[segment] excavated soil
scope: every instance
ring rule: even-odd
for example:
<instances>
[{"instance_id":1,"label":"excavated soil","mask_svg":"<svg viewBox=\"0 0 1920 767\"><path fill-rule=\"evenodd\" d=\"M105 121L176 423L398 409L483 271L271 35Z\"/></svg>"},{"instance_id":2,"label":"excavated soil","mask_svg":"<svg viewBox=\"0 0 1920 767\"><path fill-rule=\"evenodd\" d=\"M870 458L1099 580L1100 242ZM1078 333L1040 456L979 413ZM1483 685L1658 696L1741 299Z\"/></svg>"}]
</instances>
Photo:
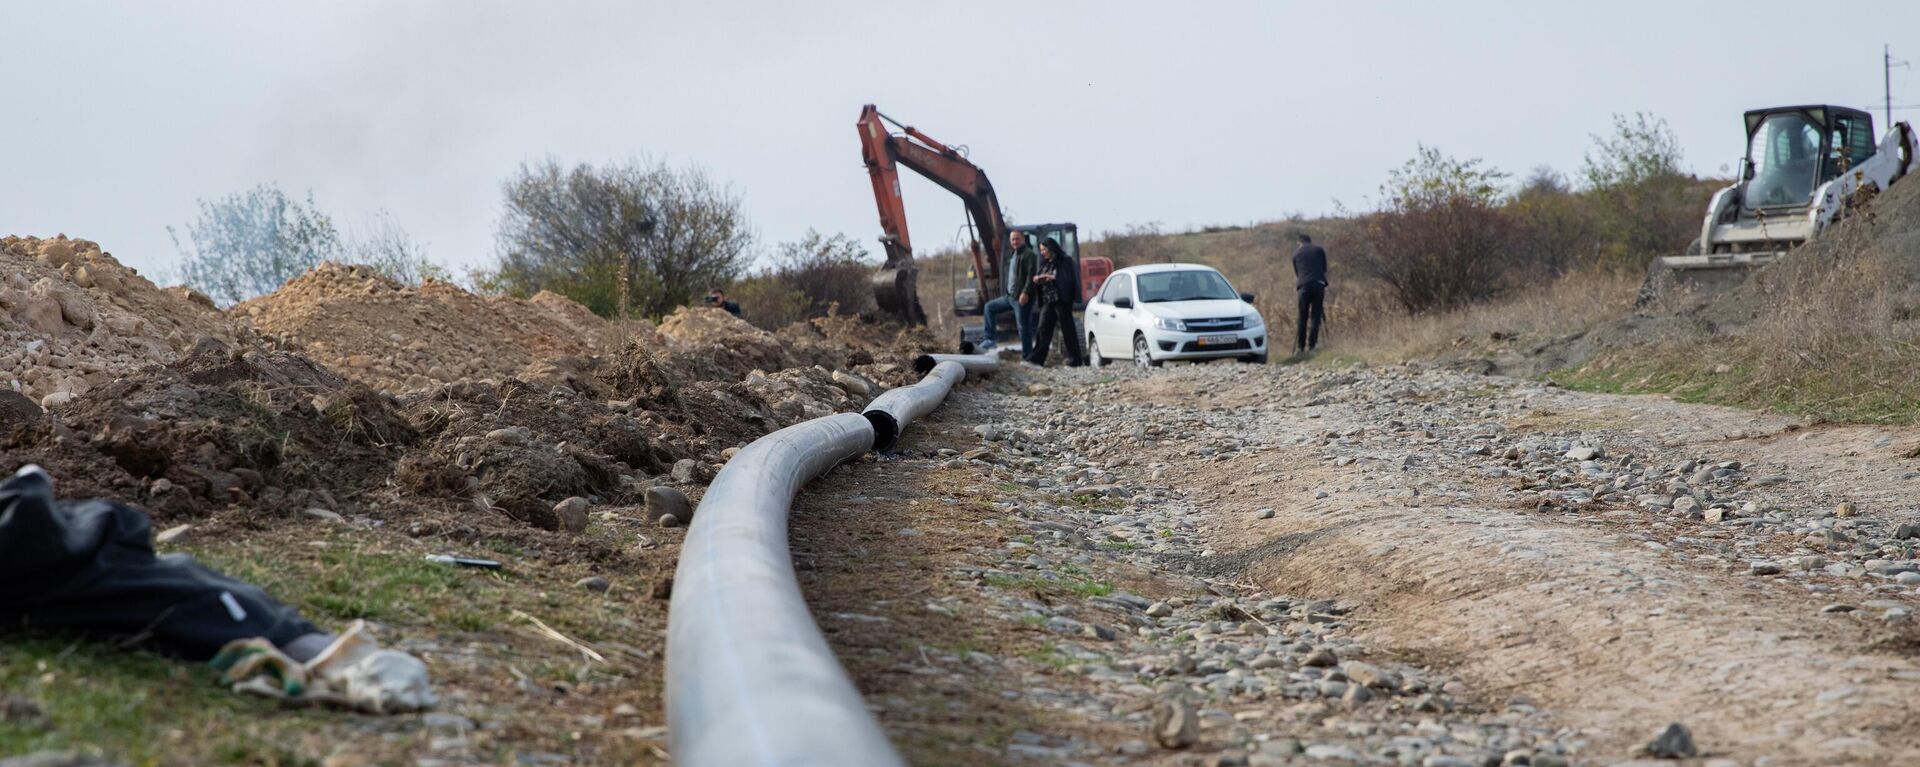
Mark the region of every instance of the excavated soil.
<instances>
[{"instance_id":1,"label":"excavated soil","mask_svg":"<svg viewBox=\"0 0 1920 767\"><path fill-rule=\"evenodd\" d=\"M0 388L18 392L35 401L58 402L103 386L118 377L179 358L201 337L211 337L229 344L249 342L251 330L225 316L204 296L183 288L161 289L102 250L94 242L60 236L48 239L9 236L0 239Z\"/></svg>"}]
</instances>

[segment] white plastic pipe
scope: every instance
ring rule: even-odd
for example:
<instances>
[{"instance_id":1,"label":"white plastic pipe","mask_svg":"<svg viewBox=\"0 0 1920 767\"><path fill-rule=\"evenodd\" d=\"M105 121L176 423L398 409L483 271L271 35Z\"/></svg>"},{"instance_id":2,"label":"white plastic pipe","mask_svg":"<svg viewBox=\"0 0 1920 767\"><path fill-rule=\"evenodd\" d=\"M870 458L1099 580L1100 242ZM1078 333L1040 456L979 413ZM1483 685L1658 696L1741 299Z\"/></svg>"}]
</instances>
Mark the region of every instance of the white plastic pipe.
<instances>
[{"instance_id":1,"label":"white plastic pipe","mask_svg":"<svg viewBox=\"0 0 1920 767\"><path fill-rule=\"evenodd\" d=\"M874 449L880 451L891 449L906 426L936 408L944 399L952 387L966 378L967 370L961 363L953 361L937 361L920 382L887 391L870 402L863 414L871 422L874 435Z\"/></svg>"},{"instance_id":2,"label":"white plastic pipe","mask_svg":"<svg viewBox=\"0 0 1920 767\"><path fill-rule=\"evenodd\" d=\"M969 375L990 375L999 368L1000 355L992 352L978 354L924 354L914 359L912 366L916 373L925 374L929 372L940 362L950 361L960 364Z\"/></svg>"},{"instance_id":3,"label":"white plastic pipe","mask_svg":"<svg viewBox=\"0 0 1920 767\"><path fill-rule=\"evenodd\" d=\"M762 766L891 767L903 764L814 624L794 574L788 544L788 514L792 499L803 484L839 464L862 455L874 445L875 433L868 417L842 413L805 422L757 439L734 456L711 483L696 511L680 554L670 606L666 690L670 743L676 764L698 767Z\"/></svg>"}]
</instances>

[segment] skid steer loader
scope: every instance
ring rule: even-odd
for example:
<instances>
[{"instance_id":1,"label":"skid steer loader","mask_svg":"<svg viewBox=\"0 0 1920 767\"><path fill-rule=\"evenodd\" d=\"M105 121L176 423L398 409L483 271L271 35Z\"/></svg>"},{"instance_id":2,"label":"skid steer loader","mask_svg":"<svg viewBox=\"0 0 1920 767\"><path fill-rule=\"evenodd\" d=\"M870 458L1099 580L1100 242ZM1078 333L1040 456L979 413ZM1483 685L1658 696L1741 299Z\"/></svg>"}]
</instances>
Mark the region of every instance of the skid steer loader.
<instances>
[{"instance_id":1,"label":"skid steer loader","mask_svg":"<svg viewBox=\"0 0 1920 767\"><path fill-rule=\"evenodd\" d=\"M1781 258L1908 173L1920 138L1907 122L1898 122L1876 143L1870 113L1831 104L1763 108L1744 113L1748 151L1741 161L1738 179L1712 196L1699 234L1683 255L1656 258L1639 296L1642 305L1682 284L1703 293L1722 290L1741 283L1750 269Z\"/></svg>"}]
</instances>

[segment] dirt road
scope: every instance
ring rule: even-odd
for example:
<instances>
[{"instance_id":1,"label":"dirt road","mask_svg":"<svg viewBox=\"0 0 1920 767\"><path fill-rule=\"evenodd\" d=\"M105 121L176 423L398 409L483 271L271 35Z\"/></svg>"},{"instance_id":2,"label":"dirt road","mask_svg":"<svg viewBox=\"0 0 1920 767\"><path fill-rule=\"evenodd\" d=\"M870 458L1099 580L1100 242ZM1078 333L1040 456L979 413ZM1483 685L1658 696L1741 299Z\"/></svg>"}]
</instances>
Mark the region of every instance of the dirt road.
<instances>
[{"instance_id":1,"label":"dirt road","mask_svg":"<svg viewBox=\"0 0 1920 767\"><path fill-rule=\"evenodd\" d=\"M1914 610L1920 567L1914 560L1915 432L1801 426L1785 418L1639 398L1573 393L1526 382L1411 369L1344 371L1214 365L1153 371L1010 371L986 387L969 387L907 436L900 455L843 469L803 494L795 519L796 555L821 622L892 734L915 763L1351 764L1482 765L1614 764L1639 759L1654 734L1673 721L1690 728L1699 765L1920 764Z\"/></svg>"}]
</instances>

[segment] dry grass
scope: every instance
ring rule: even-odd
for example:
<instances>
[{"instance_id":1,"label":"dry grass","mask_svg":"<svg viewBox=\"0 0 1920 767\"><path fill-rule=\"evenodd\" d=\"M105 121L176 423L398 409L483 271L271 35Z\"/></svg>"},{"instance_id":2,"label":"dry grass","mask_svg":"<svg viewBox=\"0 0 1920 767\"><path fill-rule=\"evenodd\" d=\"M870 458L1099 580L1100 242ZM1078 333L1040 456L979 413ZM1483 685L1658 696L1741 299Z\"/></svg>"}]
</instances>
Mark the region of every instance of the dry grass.
<instances>
[{"instance_id":1,"label":"dry grass","mask_svg":"<svg viewBox=\"0 0 1920 767\"><path fill-rule=\"evenodd\" d=\"M1349 303L1354 309L1347 318L1330 313L1328 347L1336 356L1377 364L1440 357L1452 353L1480 351L1483 346L1523 337L1536 342L1572 335L1629 312L1642 276L1622 270L1589 269L1570 272L1547 283L1481 304L1433 314L1409 315L1399 312L1390 299L1382 295L1367 296L1364 285Z\"/></svg>"}]
</instances>

